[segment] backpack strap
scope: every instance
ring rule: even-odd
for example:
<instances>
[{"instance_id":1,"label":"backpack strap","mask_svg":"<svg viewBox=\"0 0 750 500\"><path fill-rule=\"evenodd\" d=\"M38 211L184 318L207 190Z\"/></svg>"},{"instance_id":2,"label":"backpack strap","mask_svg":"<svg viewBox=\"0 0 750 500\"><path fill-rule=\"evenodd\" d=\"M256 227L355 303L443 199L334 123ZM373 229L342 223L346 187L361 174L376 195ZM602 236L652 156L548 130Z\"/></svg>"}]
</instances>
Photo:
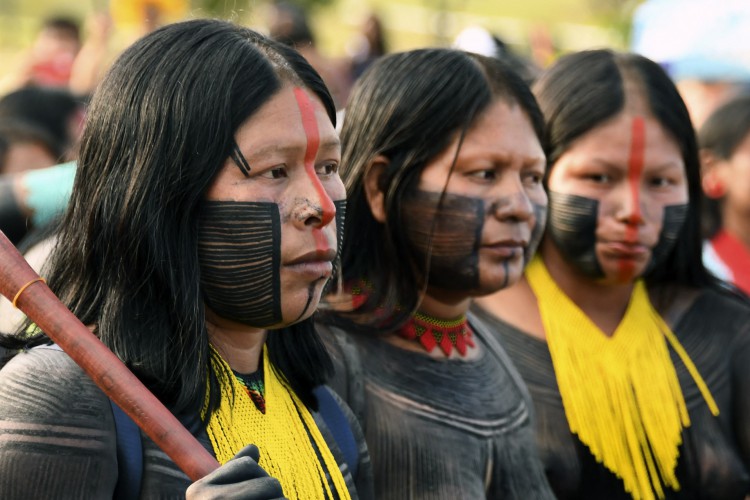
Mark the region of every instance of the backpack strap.
<instances>
[{"instance_id":1,"label":"backpack strap","mask_svg":"<svg viewBox=\"0 0 750 500\"><path fill-rule=\"evenodd\" d=\"M339 404L326 386L318 386L313 391L318 401L319 407L319 412L333 436L339 448L342 452L345 460L351 472L352 477L356 477L358 468L359 458L359 454L358 447L351 428L350 423Z\"/></svg>"},{"instance_id":2,"label":"backpack strap","mask_svg":"<svg viewBox=\"0 0 750 500\"><path fill-rule=\"evenodd\" d=\"M134 500L139 498L143 471L143 454L140 430L135 423L114 401L110 400L113 413L116 431L118 471L118 478L113 497L114 500Z\"/></svg>"}]
</instances>

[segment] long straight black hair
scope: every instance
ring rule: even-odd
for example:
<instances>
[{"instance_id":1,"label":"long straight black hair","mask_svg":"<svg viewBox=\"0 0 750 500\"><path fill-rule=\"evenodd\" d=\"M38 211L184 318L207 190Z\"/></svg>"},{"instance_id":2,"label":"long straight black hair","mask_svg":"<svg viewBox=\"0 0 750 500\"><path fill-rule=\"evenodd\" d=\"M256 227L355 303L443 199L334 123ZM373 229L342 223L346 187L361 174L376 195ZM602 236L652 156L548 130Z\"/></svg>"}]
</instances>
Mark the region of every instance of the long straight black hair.
<instances>
[{"instance_id":1,"label":"long straight black hair","mask_svg":"<svg viewBox=\"0 0 750 500\"><path fill-rule=\"evenodd\" d=\"M401 215L402 201L415 191L424 168L458 138L459 142L478 117L498 99L520 107L528 117L540 141L544 133L543 118L530 89L508 65L500 60L449 49L422 49L385 56L376 61L357 82L349 99L341 133L342 147L342 174L348 196L346 222L347 232L342 251L342 281L349 284L366 283L368 290L365 302L350 315L342 313L326 314L323 320L350 326L363 326L362 319L385 305L390 317L380 317L370 330L387 331L396 327L408 317L418 304L425 279L425 262L420 262L411 249ZM380 154L390 160L379 182L385 196L386 224L381 224L373 217L365 194L364 181L371 162Z\"/></svg>"},{"instance_id":2,"label":"long straight black hair","mask_svg":"<svg viewBox=\"0 0 750 500\"><path fill-rule=\"evenodd\" d=\"M715 283L703 266L701 250L702 242L700 229L701 197L700 167L695 133L687 109L674 84L662 68L651 60L637 54L619 53L609 50L593 50L579 52L562 57L536 81L534 91L545 117L549 142L545 146L548 163L546 182L556 162L577 138L612 118L624 109L626 99L625 82L633 83L641 90L650 110L658 121L677 143L682 154L688 184L689 202L687 217L676 244L671 253L661 265L655 267L645 278L650 284L669 283L698 287Z\"/></svg>"},{"instance_id":3,"label":"long straight black hair","mask_svg":"<svg viewBox=\"0 0 750 500\"><path fill-rule=\"evenodd\" d=\"M198 212L206 190L230 154L236 130L286 83L304 86L317 95L335 126L335 110L330 95L318 74L297 52L247 29L217 20L194 20L163 27L133 44L114 64L92 99L81 147L79 163L72 196L51 259L48 280L52 289L83 323L94 325L97 336L175 413L200 409L205 400L207 374L211 390L210 410L214 409L220 392L211 365L197 251ZM268 334L269 357L305 403L315 408L316 404L311 389L325 380L333 367L313 327L312 319ZM38 336L30 344L46 340Z\"/></svg>"}]
</instances>

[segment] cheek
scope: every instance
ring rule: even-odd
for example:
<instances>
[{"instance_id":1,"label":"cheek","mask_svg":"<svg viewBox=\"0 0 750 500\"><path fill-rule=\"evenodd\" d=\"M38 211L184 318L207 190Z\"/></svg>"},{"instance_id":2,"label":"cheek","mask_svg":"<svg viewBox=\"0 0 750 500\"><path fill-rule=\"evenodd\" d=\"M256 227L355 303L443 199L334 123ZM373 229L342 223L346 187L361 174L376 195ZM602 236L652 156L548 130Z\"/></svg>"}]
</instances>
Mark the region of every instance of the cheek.
<instances>
[{"instance_id":1,"label":"cheek","mask_svg":"<svg viewBox=\"0 0 750 500\"><path fill-rule=\"evenodd\" d=\"M335 202L338 201L346 199L346 191L343 182L339 176L335 175L330 179L323 183L324 188L329 197Z\"/></svg>"}]
</instances>

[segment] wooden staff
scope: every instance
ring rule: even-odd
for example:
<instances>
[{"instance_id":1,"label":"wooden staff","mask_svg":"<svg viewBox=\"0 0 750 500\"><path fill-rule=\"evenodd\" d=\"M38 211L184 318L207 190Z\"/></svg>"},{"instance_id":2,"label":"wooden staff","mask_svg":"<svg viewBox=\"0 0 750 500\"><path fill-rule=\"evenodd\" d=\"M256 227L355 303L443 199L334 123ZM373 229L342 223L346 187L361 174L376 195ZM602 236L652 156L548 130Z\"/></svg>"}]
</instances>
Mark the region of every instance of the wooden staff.
<instances>
[{"instance_id":1,"label":"wooden staff","mask_svg":"<svg viewBox=\"0 0 750 500\"><path fill-rule=\"evenodd\" d=\"M25 260L4 234L0 230L0 293L10 300L33 321L75 361L91 378L103 392L117 404L194 482L219 467L218 462L184 427L176 418L104 344L66 308Z\"/></svg>"}]
</instances>

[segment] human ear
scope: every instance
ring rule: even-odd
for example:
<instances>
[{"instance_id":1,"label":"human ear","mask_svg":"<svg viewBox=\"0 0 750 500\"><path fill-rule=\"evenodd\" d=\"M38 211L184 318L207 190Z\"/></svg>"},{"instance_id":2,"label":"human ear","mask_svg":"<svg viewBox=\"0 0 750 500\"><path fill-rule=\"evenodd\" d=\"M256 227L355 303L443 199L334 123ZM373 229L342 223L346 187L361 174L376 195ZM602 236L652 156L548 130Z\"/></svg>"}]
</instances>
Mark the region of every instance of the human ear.
<instances>
[{"instance_id":1,"label":"human ear","mask_svg":"<svg viewBox=\"0 0 750 500\"><path fill-rule=\"evenodd\" d=\"M384 204L385 194L382 186L381 180L389 163L388 159L382 155L378 155L368 164L364 177L364 188L366 197L373 217L380 223L385 223L386 219L386 212Z\"/></svg>"},{"instance_id":2,"label":"human ear","mask_svg":"<svg viewBox=\"0 0 750 500\"><path fill-rule=\"evenodd\" d=\"M724 195L727 187L720 167L723 161L717 157L710 151L706 149L700 149L701 173L701 182L703 191L709 198L718 199Z\"/></svg>"}]
</instances>

